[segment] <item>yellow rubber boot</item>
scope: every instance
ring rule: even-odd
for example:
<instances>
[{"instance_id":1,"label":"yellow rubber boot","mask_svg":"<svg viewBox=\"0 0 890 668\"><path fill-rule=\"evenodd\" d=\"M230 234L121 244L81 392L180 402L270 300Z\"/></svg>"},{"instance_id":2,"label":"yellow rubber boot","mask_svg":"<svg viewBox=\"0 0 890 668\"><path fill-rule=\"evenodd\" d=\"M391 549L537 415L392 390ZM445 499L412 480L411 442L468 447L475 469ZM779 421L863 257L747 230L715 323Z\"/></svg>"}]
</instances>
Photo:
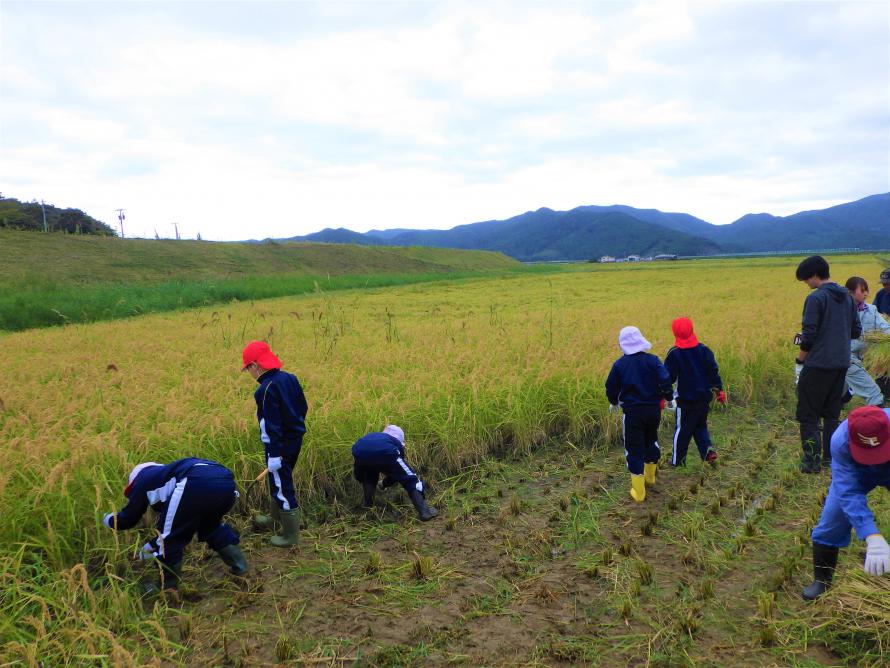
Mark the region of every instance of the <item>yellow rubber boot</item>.
<instances>
[{"instance_id":1,"label":"yellow rubber boot","mask_svg":"<svg viewBox=\"0 0 890 668\"><path fill-rule=\"evenodd\" d=\"M631 474L631 489L630 494L633 499L638 502L641 502L645 500L646 495L644 475L635 475Z\"/></svg>"},{"instance_id":2,"label":"yellow rubber boot","mask_svg":"<svg viewBox=\"0 0 890 668\"><path fill-rule=\"evenodd\" d=\"M656 481L657 464L653 463L644 463L644 476L646 485L654 485Z\"/></svg>"}]
</instances>

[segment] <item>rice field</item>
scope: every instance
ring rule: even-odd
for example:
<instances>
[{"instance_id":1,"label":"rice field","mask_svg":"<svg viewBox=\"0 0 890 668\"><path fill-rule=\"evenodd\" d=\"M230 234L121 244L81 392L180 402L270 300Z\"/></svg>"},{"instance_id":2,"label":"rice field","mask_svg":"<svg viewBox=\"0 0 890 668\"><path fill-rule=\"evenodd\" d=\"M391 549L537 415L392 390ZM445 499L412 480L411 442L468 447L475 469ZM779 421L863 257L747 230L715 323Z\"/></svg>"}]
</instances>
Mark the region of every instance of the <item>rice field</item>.
<instances>
[{"instance_id":1,"label":"rice field","mask_svg":"<svg viewBox=\"0 0 890 668\"><path fill-rule=\"evenodd\" d=\"M681 315L693 318L699 338L716 352L735 418L750 425L743 440L729 415L720 417L725 445L738 448L738 472L729 466L723 478L698 483L732 491L746 533L755 482L742 467L744 447L763 459L774 479L758 478L758 493L771 494L785 475L789 495L818 507L819 481L792 482L796 425L787 419L793 410L793 340L807 288L794 280L794 257L610 266L581 266L557 272L342 291L232 304L123 320L1 335L0 386L0 563L2 567L0 659L34 665L221 663L247 665L329 658L337 666L336 651L290 638L286 629L300 618L295 605L273 606L281 624L259 654L239 634L216 637L213 654L196 629L210 629L220 613L212 605L250 610L253 593L213 580L195 600L142 602L130 584L134 567L127 558L141 541L137 531L112 535L98 520L121 505L123 482L134 463L199 455L227 464L245 486L263 469L249 376L240 373L240 348L250 339L265 339L302 383L311 409L296 482L315 549L275 562L258 541L248 558L282 575L297 573L326 549L343 558L331 530L366 548L382 538L344 509L355 497L349 448L356 438L391 421L406 429L408 456L431 483L446 514L435 531L461 535L476 503L484 516L489 503L492 526L505 527L529 512L520 495L512 505L508 482L521 490L534 475L538 456L557 468L578 460L571 479L609 481L552 506L569 548L549 535L547 548L566 549L590 571L605 548L606 518L638 524L637 508L628 508L615 417L608 414L602 383L618 351L617 331L626 324L638 325L662 358L672 343L670 320ZM425 556L402 515L382 519L382 530L418 559L408 567L415 589L397 592L403 598L428 596L460 579L447 554ZM582 639L562 639L547 652L536 645L521 662L547 666L597 662ZM326 584L341 578L402 577L401 567L370 556L365 564L329 562ZM408 638L371 643L378 658L367 665L423 665L433 654L418 655ZM883 266L880 258L864 255L831 258L832 274L841 282L849 275L875 276ZM654 575L618 541L615 546L623 602L632 579L645 582ZM675 536L689 544L709 529L710 496L695 502ZM763 591L791 600L809 567L802 548L780 584ZM491 619L518 594L514 582L505 580L501 601L472 599L481 618ZM771 620L758 647L798 647L801 640ZM502 488L463 482L499 462L512 468L501 470ZM520 562L526 577L544 566L536 546ZM803 653L800 664L830 665L839 655ZM885 655L867 642L851 655L867 662ZM806 529L795 523L766 529L793 534L802 546ZM709 542L722 554L733 546L712 535ZM757 439L761 427L771 443L773 457ZM225 604L206 593L216 588L227 592ZM541 603L561 593L534 590ZM484 487L486 500L462 505ZM341 654L359 662L358 644ZM262 494L251 494L245 503L263 504ZM673 497L659 500L669 514ZM518 528L526 537L543 528ZM727 564L716 561L710 579ZM798 519L811 522L812 507ZM694 637L689 628L675 637Z\"/></svg>"}]
</instances>

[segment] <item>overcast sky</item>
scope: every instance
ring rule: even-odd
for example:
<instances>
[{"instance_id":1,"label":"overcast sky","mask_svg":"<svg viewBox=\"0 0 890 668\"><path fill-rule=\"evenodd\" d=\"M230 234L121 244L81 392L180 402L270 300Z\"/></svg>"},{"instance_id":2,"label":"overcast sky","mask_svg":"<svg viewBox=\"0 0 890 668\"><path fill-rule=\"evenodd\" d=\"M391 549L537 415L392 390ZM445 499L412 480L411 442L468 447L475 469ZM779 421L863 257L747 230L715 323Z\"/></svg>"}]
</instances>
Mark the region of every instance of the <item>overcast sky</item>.
<instances>
[{"instance_id":1,"label":"overcast sky","mask_svg":"<svg viewBox=\"0 0 890 668\"><path fill-rule=\"evenodd\" d=\"M514 215L541 207L567 209L586 204L618 204L687 212L719 225L762 210L777 215L824 207L890 190L890 1L873 2L323 2L3 2L0 6L0 190L6 196L78 208L116 227L116 207L126 208L126 235L171 236L176 221L185 236L218 239L285 237L341 226L360 231L388 227L439 228Z\"/></svg>"}]
</instances>

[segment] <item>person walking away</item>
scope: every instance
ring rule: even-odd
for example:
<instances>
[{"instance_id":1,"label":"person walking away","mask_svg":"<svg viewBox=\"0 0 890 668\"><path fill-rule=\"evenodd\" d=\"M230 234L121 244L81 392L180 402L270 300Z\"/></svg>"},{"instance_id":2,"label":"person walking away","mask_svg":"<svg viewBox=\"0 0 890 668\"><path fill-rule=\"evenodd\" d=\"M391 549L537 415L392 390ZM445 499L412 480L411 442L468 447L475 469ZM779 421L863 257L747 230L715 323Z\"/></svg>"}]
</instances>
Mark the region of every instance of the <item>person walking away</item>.
<instances>
[{"instance_id":1,"label":"person walking away","mask_svg":"<svg viewBox=\"0 0 890 668\"><path fill-rule=\"evenodd\" d=\"M141 463L132 469L124 493L129 502L119 512L106 514L103 519L103 525L117 531L133 528L150 507L154 511L156 518L156 536L145 543L139 554L140 560L157 559L160 565L161 579L159 585L150 584L145 590L149 593L155 593L160 589L176 589L181 576L184 549L195 535L217 553L233 574L241 576L247 573L247 563L239 547L239 537L230 526L221 520L233 506L238 496L232 471L214 461L196 458L183 458L167 464L152 462Z\"/></svg>"},{"instance_id":2,"label":"person walking away","mask_svg":"<svg viewBox=\"0 0 890 668\"><path fill-rule=\"evenodd\" d=\"M271 350L265 341L251 341L242 352L243 368L260 384L254 393L257 409L256 413L268 471L267 481L272 502L272 515L256 514L253 521L261 528L271 528L276 516L282 527L282 534L271 537L271 544L278 547L291 547L298 543L300 527L300 510L296 497L293 479L293 474L306 430L305 421L308 405L297 376L282 370L282 362Z\"/></svg>"},{"instance_id":3,"label":"person walking away","mask_svg":"<svg viewBox=\"0 0 890 668\"><path fill-rule=\"evenodd\" d=\"M717 453L713 445L707 423L711 401L715 399L719 403L725 405L727 400L714 354L707 346L699 342L695 334L692 321L687 318L677 318L672 323L672 331L675 337L675 345L668 352L664 364L669 374L671 383L678 383L675 394L676 406L676 422L671 459L671 466L685 466L689 441L694 438L702 460L713 463L717 460Z\"/></svg>"},{"instance_id":4,"label":"person walking away","mask_svg":"<svg viewBox=\"0 0 890 668\"><path fill-rule=\"evenodd\" d=\"M845 289L831 280L827 261L820 256L810 256L799 263L796 272L796 279L803 282L813 291L805 298L802 319L802 330L799 336L799 352L795 362L795 372L797 384L797 401L796 418L799 423L802 448L800 471L804 473L819 473L824 458L826 466L830 460L830 439L839 421L846 374L850 364L851 340L861 336L861 327L853 299Z\"/></svg>"},{"instance_id":5,"label":"person walking away","mask_svg":"<svg viewBox=\"0 0 890 668\"><path fill-rule=\"evenodd\" d=\"M864 278L853 276L846 281L845 286L853 298L856 305L862 333L860 337L851 341L851 363L846 375L846 383L851 394L862 397L868 405L880 406L885 402L886 398L881 388L864 367L863 358L868 346L865 337L867 333L875 331L890 335L890 325L877 310L875 306L866 302L869 292L869 287Z\"/></svg>"},{"instance_id":6,"label":"person walking away","mask_svg":"<svg viewBox=\"0 0 890 668\"><path fill-rule=\"evenodd\" d=\"M873 513L868 504L868 494L878 486L890 490L890 409L882 409L872 405L854 409L835 432L831 440L832 460L832 480L818 524L812 531L814 581L804 589L802 595L805 600L815 600L831 586L840 548L850 545L852 527L858 537L866 542L867 549L863 568L871 577L890 573L890 546L878 530Z\"/></svg>"},{"instance_id":7,"label":"person walking away","mask_svg":"<svg viewBox=\"0 0 890 668\"><path fill-rule=\"evenodd\" d=\"M645 339L637 327L627 326L620 331L618 341L623 354L613 365L605 383L606 394L610 404L610 411L615 411L620 406L623 412L622 423L627 466L631 476L631 497L637 502L645 501L647 485L655 485L657 466L660 456L660 449L657 439L662 410L666 401L672 399L673 393L668 372L657 356L646 352L652 348L651 343Z\"/></svg>"},{"instance_id":8,"label":"person walking away","mask_svg":"<svg viewBox=\"0 0 890 668\"><path fill-rule=\"evenodd\" d=\"M383 489L398 483L403 486L416 510L420 521L427 521L438 516L438 511L426 504L426 487L424 483L405 461L405 433L398 425L389 425L381 432L371 432L357 440L352 447L352 453L354 460L354 477L363 487L363 508L372 508L376 487L381 474L383 478L381 485Z\"/></svg>"}]
</instances>

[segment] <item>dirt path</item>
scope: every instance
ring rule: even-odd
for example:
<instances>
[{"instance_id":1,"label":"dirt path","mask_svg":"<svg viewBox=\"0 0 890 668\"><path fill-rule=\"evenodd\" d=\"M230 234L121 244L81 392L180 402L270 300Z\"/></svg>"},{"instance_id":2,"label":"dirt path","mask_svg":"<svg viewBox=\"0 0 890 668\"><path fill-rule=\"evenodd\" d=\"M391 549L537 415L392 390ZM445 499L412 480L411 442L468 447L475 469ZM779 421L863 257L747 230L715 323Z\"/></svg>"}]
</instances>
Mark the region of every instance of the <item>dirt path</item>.
<instances>
[{"instance_id":1,"label":"dirt path","mask_svg":"<svg viewBox=\"0 0 890 668\"><path fill-rule=\"evenodd\" d=\"M244 544L253 572L241 583L226 577L216 559L187 561L185 602L170 614L170 631L190 647L193 664L238 665L509 666L520 665L836 665L842 662L823 648L797 637L809 614L797 600L809 567L807 529L828 479L802 478L793 471L796 449L780 425L761 423L739 411L730 434L725 416L716 416L714 430L721 459L715 469L692 459L687 469L663 470L644 504L632 504L627 494L628 478L619 446L595 452L565 444L549 447L520 462L486 462L436 486L441 518L423 525L412 518L400 491L386 497L386 506L366 514L334 504L329 522L304 531L300 548L285 552L266 547L262 535L245 533Z\"/></svg>"}]
</instances>

